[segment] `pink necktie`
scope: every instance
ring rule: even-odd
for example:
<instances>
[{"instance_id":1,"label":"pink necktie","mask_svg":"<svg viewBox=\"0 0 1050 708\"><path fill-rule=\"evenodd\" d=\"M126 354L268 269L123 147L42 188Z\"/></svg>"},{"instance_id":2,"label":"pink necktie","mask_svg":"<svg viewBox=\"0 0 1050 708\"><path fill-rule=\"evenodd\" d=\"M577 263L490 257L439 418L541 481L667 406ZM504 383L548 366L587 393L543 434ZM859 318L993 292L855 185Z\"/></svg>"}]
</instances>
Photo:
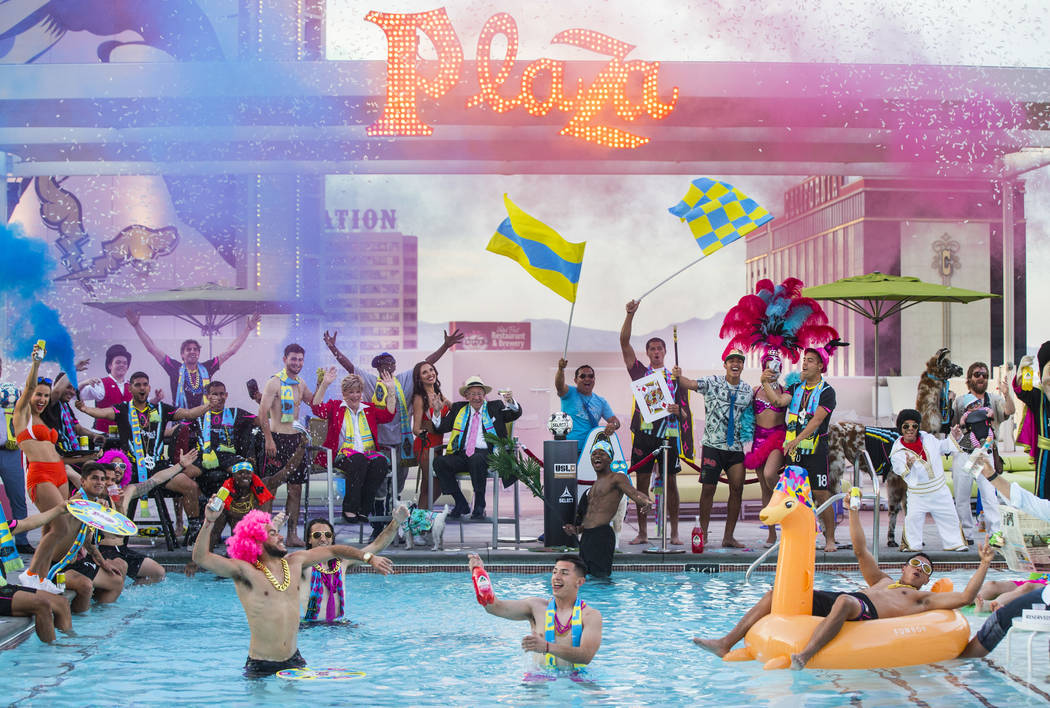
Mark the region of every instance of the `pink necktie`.
<instances>
[{"instance_id":1,"label":"pink necktie","mask_svg":"<svg viewBox=\"0 0 1050 708\"><path fill-rule=\"evenodd\" d=\"M475 451L478 432L480 421L480 414L476 411L471 411L471 420L467 434L467 440L465 448L466 454L469 457L473 455Z\"/></svg>"}]
</instances>

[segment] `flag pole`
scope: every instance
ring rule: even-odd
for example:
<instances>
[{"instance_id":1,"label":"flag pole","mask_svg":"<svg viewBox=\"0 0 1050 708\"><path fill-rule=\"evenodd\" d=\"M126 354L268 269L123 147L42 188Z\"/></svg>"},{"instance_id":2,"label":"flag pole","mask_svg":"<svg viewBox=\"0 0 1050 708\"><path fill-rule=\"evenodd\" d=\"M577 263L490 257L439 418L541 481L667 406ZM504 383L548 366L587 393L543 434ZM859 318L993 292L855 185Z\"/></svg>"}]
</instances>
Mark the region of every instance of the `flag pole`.
<instances>
[{"instance_id":1,"label":"flag pole","mask_svg":"<svg viewBox=\"0 0 1050 708\"><path fill-rule=\"evenodd\" d=\"M575 305L575 300L573 300L570 311L570 315L568 325L562 359L567 359L567 351L571 329Z\"/></svg>"},{"instance_id":2,"label":"flag pole","mask_svg":"<svg viewBox=\"0 0 1050 708\"><path fill-rule=\"evenodd\" d=\"M654 286L640 296L636 298L636 301L640 301L645 297L652 293L655 290L689 268L695 265L705 258L707 255L702 255L701 257L683 267Z\"/></svg>"}]
</instances>

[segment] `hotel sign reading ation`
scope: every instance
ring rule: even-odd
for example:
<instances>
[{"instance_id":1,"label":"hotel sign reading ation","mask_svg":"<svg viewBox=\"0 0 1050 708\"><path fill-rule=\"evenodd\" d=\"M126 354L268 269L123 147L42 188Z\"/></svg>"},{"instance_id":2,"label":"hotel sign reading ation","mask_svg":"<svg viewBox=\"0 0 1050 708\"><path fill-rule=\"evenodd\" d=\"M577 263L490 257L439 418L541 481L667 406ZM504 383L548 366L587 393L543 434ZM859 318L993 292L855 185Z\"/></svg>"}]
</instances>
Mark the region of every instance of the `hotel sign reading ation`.
<instances>
[{"instance_id":1,"label":"hotel sign reading ation","mask_svg":"<svg viewBox=\"0 0 1050 708\"><path fill-rule=\"evenodd\" d=\"M533 116L543 116L555 109L570 115L561 133L607 147L629 149L648 143L649 138L600 122L602 112L610 106L621 120L633 122L643 114L660 121L672 113L678 101L678 87L672 87L669 102L661 101L659 93L659 63L625 58L635 47L607 35L586 29L570 29L555 34L550 43L575 46L609 58L589 84L580 78L569 91L565 85L565 62L540 57L525 67L518 86L507 85L517 57L518 32L515 20L505 12L491 16L481 31L477 46L478 92L467 101L466 108L486 105L498 114L521 108ZM437 100L459 83L464 57L462 46L444 8L418 13L391 13L372 11L364 19L379 26L385 33L388 47L386 101L380 118L366 129L370 136L428 136L434 131L420 116L418 101L423 94ZM420 74L417 57L421 32L437 51L438 65L435 77ZM499 63L491 59L492 40L500 34L506 39L506 54ZM628 83L634 73L641 77L641 100L628 96Z\"/></svg>"}]
</instances>

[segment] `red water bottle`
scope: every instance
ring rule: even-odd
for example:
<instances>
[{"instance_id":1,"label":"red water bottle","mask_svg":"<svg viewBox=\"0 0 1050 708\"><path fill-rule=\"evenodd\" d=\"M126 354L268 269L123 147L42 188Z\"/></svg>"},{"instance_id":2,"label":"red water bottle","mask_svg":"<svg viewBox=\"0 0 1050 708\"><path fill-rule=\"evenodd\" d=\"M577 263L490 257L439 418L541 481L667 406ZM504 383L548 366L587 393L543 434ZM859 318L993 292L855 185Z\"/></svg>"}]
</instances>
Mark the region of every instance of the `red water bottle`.
<instances>
[{"instance_id":1,"label":"red water bottle","mask_svg":"<svg viewBox=\"0 0 1050 708\"><path fill-rule=\"evenodd\" d=\"M692 530L691 534L692 542L692 553L699 554L703 553L704 547L704 534L699 522L699 517L696 517L696 524Z\"/></svg>"},{"instance_id":2,"label":"red water bottle","mask_svg":"<svg viewBox=\"0 0 1050 708\"><path fill-rule=\"evenodd\" d=\"M474 568L472 574L477 600L482 606L492 604L496 600L490 579L487 573L483 567L478 566Z\"/></svg>"}]
</instances>

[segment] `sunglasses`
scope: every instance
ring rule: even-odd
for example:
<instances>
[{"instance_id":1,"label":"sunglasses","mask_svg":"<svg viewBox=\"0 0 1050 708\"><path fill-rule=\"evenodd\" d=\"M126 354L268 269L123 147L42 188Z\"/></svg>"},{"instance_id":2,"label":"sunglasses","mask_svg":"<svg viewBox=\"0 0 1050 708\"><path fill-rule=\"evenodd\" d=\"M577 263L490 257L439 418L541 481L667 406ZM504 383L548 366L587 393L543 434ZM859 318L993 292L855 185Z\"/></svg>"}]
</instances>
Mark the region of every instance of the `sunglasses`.
<instances>
[{"instance_id":1,"label":"sunglasses","mask_svg":"<svg viewBox=\"0 0 1050 708\"><path fill-rule=\"evenodd\" d=\"M318 532L314 531L311 535L313 539L318 540L322 538L326 538L331 539L333 536L332 532Z\"/></svg>"},{"instance_id":2,"label":"sunglasses","mask_svg":"<svg viewBox=\"0 0 1050 708\"><path fill-rule=\"evenodd\" d=\"M902 430L919 429L919 425L915 423L904 423L901 427Z\"/></svg>"},{"instance_id":3,"label":"sunglasses","mask_svg":"<svg viewBox=\"0 0 1050 708\"><path fill-rule=\"evenodd\" d=\"M578 375L578 378L585 379L591 379L595 378L595 374L588 374L582 373Z\"/></svg>"},{"instance_id":4,"label":"sunglasses","mask_svg":"<svg viewBox=\"0 0 1050 708\"><path fill-rule=\"evenodd\" d=\"M37 384L43 384L52 385L52 382L53 383L51 378L43 377L38 377L37 382Z\"/></svg>"},{"instance_id":5,"label":"sunglasses","mask_svg":"<svg viewBox=\"0 0 1050 708\"><path fill-rule=\"evenodd\" d=\"M917 557L909 559L908 565L919 569L927 575L931 575L933 569L931 564Z\"/></svg>"},{"instance_id":6,"label":"sunglasses","mask_svg":"<svg viewBox=\"0 0 1050 708\"><path fill-rule=\"evenodd\" d=\"M974 378L987 378L989 374L988 373L988 372L981 371L977 371L972 374L973 379Z\"/></svg>"}]
</instances>

